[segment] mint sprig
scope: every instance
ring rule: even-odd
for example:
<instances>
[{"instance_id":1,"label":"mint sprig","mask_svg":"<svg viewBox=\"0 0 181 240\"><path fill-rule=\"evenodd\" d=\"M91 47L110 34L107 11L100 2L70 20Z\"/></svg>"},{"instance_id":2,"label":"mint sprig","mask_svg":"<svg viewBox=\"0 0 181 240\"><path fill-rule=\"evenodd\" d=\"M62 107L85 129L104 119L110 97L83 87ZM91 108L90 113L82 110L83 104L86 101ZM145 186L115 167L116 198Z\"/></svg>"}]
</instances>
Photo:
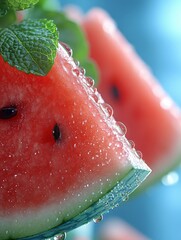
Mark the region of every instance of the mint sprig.
<instances>
[{"instance_id":1,"label":"mint sprig","mask_svg":"<svg viewBox=\"0 0 181 240\"><path fill-rule=\"evenodd\" d=\"M78 60L83 68L85 68L87 76L91 76L97 83L99 77L98 72L98 70L95 63L89 58L89 48L88 43L84 34L80 26L75 22L68 18L66 14L62 11L58 10L59 11L53 10L48 10L42 7L44 7L43 3L47 3L46 2L45 0L40 0L40 1L34 8L29 10L27 13L27 18L38 19L45 18L49 19L53 19L56 25L59 32L59 41L64 42L70 46L73 51L73 55L74 59Z\"/></svg>"},{"instance_id":2,"label":"mint sprig","mask_svg":"<svg viewBox=\"0 0 181 240\"><path fill-rule=\"evenodd\" d=\"M0 53L6 62L7 62L11 65L27 73L31 73L43 76L47 74L50 70L54 62L55 57L58 44L58 34L56 26L52 20L48 20L42 19L44 20L26 20L18 24L11 25L9 28L0 29Z\"/></svg>"},{"instance_id":3,"label":"mint sprig","mask_svg":"<svg viewBox=\"0 0 181 240\"><path fill-rule=\"evenodd\" d=\"M39 2L39 0L6 0L7 4L9 8L14 8L12 9L19 11L17 10L22 10L33 7L35 4Z\"/></svg>"}]
</instances>

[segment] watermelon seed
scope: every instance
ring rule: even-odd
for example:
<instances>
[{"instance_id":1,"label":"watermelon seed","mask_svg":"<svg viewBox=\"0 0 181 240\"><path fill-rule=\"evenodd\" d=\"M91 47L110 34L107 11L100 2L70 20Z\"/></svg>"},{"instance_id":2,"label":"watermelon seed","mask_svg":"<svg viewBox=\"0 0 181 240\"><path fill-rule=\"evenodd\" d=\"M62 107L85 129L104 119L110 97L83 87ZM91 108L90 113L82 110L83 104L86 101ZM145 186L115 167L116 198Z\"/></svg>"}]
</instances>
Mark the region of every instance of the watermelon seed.
<instances>
[{"instance_id":1,"label":"watermelon seed","mask_svg":"<svg viewBox=\"0 0 181 240\"><path fill-rule=\"evenodd\" d=\"M55 124L55 125L52 132L53 134L53 136L55 140L56 141L60 140L61 136L60 128L59 128L58 124Z\"/></svg>"},{"instance_id":2,"label":"watermelon seed","mask_svg":"<svg viewBox=\"0 0 181 240\"><path fill-rule=\"evenodd\" d=\"M114 98L116 100L120 100L120 94L118 88L114 85L112 85L111 90L111 94Z\"/></svg>"},{"instance_id":3,"label":"watermelon seed","mask_svg":"<svg viewBox=\"0 0 181 240\"><path fill-rule=\"evenodd\" d=\"M17 115L17 110L16 106L9 106L7 107L2 107L0 110L0 119L8 119L13 117Z\"/></svg>"},{"instance_id":4,"label":"watermelon seed","mask_svg":"<svg viewBox=\"0 0 181 240\"><path fill-rule=\"evenodd\" d=\"M95 218L93 218L93 222L98 223L102 221L103 219L103 215L101 215Z\"/></svg>"}]
</instances>

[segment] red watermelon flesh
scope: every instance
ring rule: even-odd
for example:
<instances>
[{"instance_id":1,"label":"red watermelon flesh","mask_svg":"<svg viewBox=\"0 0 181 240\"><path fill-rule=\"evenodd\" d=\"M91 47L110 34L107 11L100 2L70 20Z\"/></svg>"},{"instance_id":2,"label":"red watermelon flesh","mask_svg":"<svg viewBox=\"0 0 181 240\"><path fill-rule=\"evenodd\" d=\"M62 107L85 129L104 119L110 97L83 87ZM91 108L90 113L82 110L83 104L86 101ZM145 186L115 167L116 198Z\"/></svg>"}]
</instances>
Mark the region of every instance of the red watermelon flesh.
<instances>
[{"instance_id":1,"label":"red watermelon flesh","mask_svg":"<svg viewBox=\"0 0 181 240\"><path fill-rule=\"evenodd\" d=\"M59 45L54 65L48 75L44 77L24 73L11 66L0 57L0 149L0 167L1 171L0 180L0 239L14 239L33 235L37 235L37 239L43 239L56 233L76 227L88 221L101 211L105 212L110 208L104 206L105 202L97 201L115 187L118 182L122 181L121 189L126 187L128 194L143 181L150 171L144 162L140 159L129 145L122 131L112 116L111 108L106 105L96 90L92 86L92 80L84 76L84 71L75 64L72 58L63 47ZM123 180L127 175L132 182L129 188ZM53 228L52 232L39 236L38 234ZM66 228L56 227L67 222ZM72 225L72 220L76 217L76 224ZM90 209L88 213L84 214L84 210ZM100 206L94 204L98 202Z\"/></svg>"},{"instance_id":2,"label":"red watermelon flesh","mask_svg":"<svg viewBox=\"0 0 181 240\"><path fill-rule=\"evenodd\" d=\"M100 9L93 9L83 18L82 23L87 38L90 46L90 55L97 64L100 71L100 81L98 85L98 89L105 100L113 107L115 119L123 122L128 127L127 138L133 140L137 149L141 151L146 162L152 169L152 173L147 179L142 186L149 184L157 179L179 163L181 159L181 114L180 110L171 99L164 91L146 66L135 52L131 46L117 28L114 22L106 12Z\"/></svg>"}]
</instances>

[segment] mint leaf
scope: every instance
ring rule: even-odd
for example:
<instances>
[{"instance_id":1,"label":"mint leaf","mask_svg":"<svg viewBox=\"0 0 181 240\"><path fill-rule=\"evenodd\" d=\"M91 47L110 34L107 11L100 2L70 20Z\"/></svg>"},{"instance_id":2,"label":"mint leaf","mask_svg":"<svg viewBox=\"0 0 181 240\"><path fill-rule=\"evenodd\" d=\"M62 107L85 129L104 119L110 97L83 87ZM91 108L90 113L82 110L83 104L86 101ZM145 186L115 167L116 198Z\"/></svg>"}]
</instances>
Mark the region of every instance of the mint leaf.
<instances>
[{"instance_id":1,"label":"mint leaf","mask_svg":"<svg viewBox=\"0 0 181 240\"><path fill-rule=\"evenodd\" d=\"M8 26L16 22L16 15L14 10L9 10L6 14L6 15L0 17L0 27L1 27L3 28Z\"/></svg>"},{"instance_id":2,"label":"mint leaf","mask_svg":"<svg viewBox=\"0 0 181 240\"><path fill-rule=\"evenodd\" d=\"M66 43L67 44L72 48L74 58L80 61L80 62L85 59L88 55L88 45L86 41L85 37L82 31L82 30L78 24L67 18L67 16L62 12L58 11L54 11L42 10L42 8L37 7L40 5L38 5L34 7L36 8L30 9L30 10L27 16L27 18L40 19L42 18L53 19L58 29L59 33L59 40Z\"/></svg>"},{"instance_id":3,"label":"mint leaf","mask_svg":"<svg viewBox=\"0 0 181 240\"><path fill-rule=\"evenodd\" d=\"M91 76L97 83L98 79L98 73L97 68L94 62L92 62L89 58L89 49L87 41L85 36L80 26L75 22L74 22L68 18L64 12L58 11L51 11L46 9L42 9L42 7L47 0L40 0L40 1L34 8L29 10L27 16L25 17L30 18L38 19L42 18L53 19L58 29L59 33L59 41L64 42L70 46L73 51L73 57L80 62L80 65L85 68L87 76Z\"/></svg>"},{"instance_id":4,"label":"mint leaf","mask_svg":"<svg viewBox=\"0 0 181 240\"><path fill-rule=\"evenodd\" d=\"M21 23L16 25L12 25L8 28L0 29L0 53L6 62L7 62L11 65L27 73L31 73L43 76L47 74L51 68L54 62L54 59L56 55L56 51L58 44L58 34L57 29L53 21L44 19L42 20L26 20Z\"/></svg>"},{"instance_id":5,"label":"mint leaf","mask_svg":"<svg viewBox=\"0 0 181 240\"><path fill-rule=\"evenodd\" d=\"M1 0L0 7L0 17L5 16L7 13L8 9L8 5L6 0Z\"/></svg>"},{"instance_id":6,"label":"mint leaf","mask_svg":"<svg viewBox=\"0 0 181 240\"><path fill-rule=\"evenodd\" d=\"M10 8L12 8L16 10L23 10L29 8L30 8L36 4L36 2L37 4L39 0L6 0L7 4L9 7Z\"/></svg>"}]
</instances>

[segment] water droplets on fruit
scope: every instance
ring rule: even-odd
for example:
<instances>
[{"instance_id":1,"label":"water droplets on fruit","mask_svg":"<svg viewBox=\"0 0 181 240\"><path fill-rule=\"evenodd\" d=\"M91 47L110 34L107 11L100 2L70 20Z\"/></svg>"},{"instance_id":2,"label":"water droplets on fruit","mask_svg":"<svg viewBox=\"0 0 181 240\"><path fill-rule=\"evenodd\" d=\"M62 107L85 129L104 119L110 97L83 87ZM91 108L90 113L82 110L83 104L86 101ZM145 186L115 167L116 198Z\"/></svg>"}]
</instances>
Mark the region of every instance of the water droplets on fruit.
<instances>
[{"instance_id":1,"label":"water droplets on fruit","mask_svg":"<svg viewBox=\"0 0 181 240\"><path fill-rule=\"evenodd\" d=\"M61 44L64 48L68 54L70 58L71 56L72 58L73 52L72 50L69 46L69 45L63 42L61 42Z\"/></svg>"},{"instance_id":2,"label":"water droplets on fruit","mask_svg":"<svg viewBox=\"0 0 181 240\"><path fill-rule=\"evenodd\" d=\"M113 113L113 109L112 108L109 104L105 103L102 103L100 104L101 108L105 114L107 118L108 118L112 117Z\"/></svg>"},{"instance_id":3,"label":"water droplets on fruit","mask_svg":"<svg viewBox=\"0 0 181 240\"><path fill-rule=\"evenodd\" d=\"M79 69L81 74L84 75L85 75L86 71L85 68L81 67Z\"/></svg>"},{"instance_id":4,"label":"water droplets on fruit","mask_svg":"<svg viewBox=\"0 0 181 240\"><path fill-rule=\"evenodd\" d=\"M85 84L89 87L90 87L90 88L94 86L94 80L90 77L85 77L84 80Z\"/></svg>"},{"instance_id":5,"label":"water droplets on fruit","mask_svg":"<svg viewBox=\"0 0 181 240\"><path fill-rule=\"evenodd\" d=\"M79 68L77 67L75 68L73 68L72 71L73 74L78 77L79 76L81 72Z\"/></svg>"},{"instance_id":6,"label":"water droplets on fruit","mask_svg":"<svg viewBox=\"0 0 181 240\"><path fill-rule=\"evenodd\" d=\"M138 151L135 151L136 156L140 159L142 159L142 152L137 150Z\"/></svg>"},{"instance_id":7,"label":"water droplets on fruit","mask_svg":"<svg viewBox=\"0 0 181 240\"><path fill-rule=\"evenodd\" d=\"M93 222L96 223L98 223L102 221L103 219L103 215L101 215L95 218L93 218Z\"/></svg>"},{"instance_id":8,"label":"water droplets on fruit","mask_svg":"<svg viewBox=\"0 0 181 240\"><path fill-rule=\"evenodd\" d=\"M99 98L96 87L93 92L90 94L92 95L90 95L94 102L97 103L99 102Z\"/></svg>"},{"instance_id":9,"label":"water droplets on fruit","mask_svg":"<svg viewBox=\"0 0 181 240\"><path fill-rule=\"evenodd\" d=\"M128 140L129 144L131 148L135 148L135 144L134 141L130 140Z\"/></svg>"},{"instance_id":10,"label":"water droplets on fruit","mask_svg":"<svg viewBox=\"0 0 181 240\"><path fill-rule=\"evenodd\" d=\"M124 136L126 134L127 130L126 126L121 122L117 121L116 124L116 129L118 133L122 136Z\"/></svg>"},{"instance_id":11,"label":"water droplets on fruit","mask_svg":"<svg viewBox=\"0 0 181 240\"><path fill-rule=\"evenodd\" d=\"M66 233L65 232L60 234L59 234L55 236L54 236L53 240L65 240L66 238Z\"/></svg>"}]
</instances>

